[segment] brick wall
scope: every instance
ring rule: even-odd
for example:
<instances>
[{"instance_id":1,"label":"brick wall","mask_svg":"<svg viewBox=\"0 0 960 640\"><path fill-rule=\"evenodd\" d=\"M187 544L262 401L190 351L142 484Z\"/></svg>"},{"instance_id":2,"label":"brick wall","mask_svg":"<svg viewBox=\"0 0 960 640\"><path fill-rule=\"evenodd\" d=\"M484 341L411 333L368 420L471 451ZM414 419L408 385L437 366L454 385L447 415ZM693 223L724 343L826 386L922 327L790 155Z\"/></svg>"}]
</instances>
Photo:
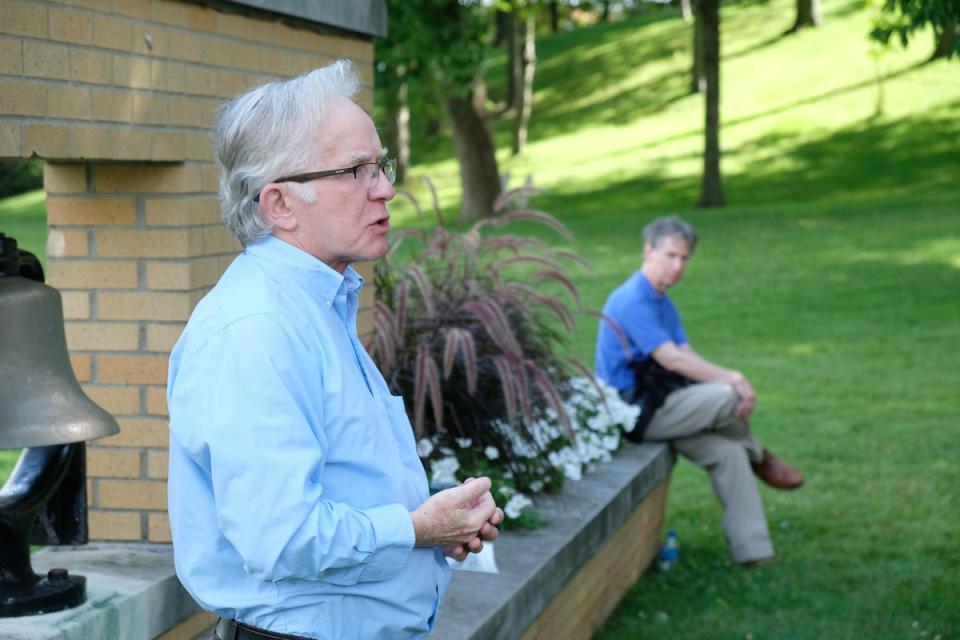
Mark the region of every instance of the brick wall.
<instances>
[{"instance_id":1,"label":"brick wall","mask_svg":"<svg viewBox=\"0 0 960 640\"><path fill-rule=\"evenodd\" d=\"M219 221L216 199L217 179L208 133L214 110L223 100L269 77L296 75L344 56L353 59L365 83L360 104L372 105L373 44L367 39L281 22L266 14L235 15L176 0L75 0L68 2L0 0L0 157L40 157L46 160L44 172L49 230L47 282L62 292L68 346L76 375L90 397L118 419L121 433L88 444L89 533L94 540L170 540L166 511L167 415L165 392L168 354L196 302L212 286L239 248Z\"/></svg>"}]
</instances>

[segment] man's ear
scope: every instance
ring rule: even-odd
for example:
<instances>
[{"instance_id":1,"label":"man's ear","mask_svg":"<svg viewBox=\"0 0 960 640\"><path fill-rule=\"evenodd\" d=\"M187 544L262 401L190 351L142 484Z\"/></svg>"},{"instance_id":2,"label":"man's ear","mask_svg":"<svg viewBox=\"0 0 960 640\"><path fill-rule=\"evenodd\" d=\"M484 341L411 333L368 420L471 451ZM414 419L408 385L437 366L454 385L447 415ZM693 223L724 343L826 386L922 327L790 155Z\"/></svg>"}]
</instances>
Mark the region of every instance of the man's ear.
<instances>
[{"instance_id":1,"label":"man's ear","mask_svg":"<svg viewBox=\"0 0 960 640\"><path fill-rule=\"evenodd\" d=\"M275 228L285 231L293 231L297 225L295 213L290 206L286 192L276 185L269 185L260 192L260 214L264 221Z\"/></svg>"},{"instance_id":2,"label":"man's ear","mask_svg":"<svg viewBox=\"0 0 960 640\"><path fill-rule=\"evenodd\" d=\"M644 246L643 256L644 260L648 259L653 250L653 246L649 243L645 243Z\"/></svg>"}]
</instances>

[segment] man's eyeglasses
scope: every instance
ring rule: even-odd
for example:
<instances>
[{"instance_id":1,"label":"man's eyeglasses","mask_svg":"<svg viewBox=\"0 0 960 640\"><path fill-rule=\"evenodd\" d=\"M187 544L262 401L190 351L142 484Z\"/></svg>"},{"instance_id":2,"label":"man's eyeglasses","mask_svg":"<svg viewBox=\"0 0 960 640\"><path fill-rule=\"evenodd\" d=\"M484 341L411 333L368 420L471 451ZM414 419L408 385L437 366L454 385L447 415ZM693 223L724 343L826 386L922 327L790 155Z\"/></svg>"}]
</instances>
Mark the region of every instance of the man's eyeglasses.
<instances>
[{"instance_id":1,"label":"man's eyeglasses","mask_svg":"<svg viewBox=\"0 0 960 640\"><path fill-rule=\"evenodd\" d=\"M298 174L273 180L274 183L287 182L304 183L321 178L341 175L352 173L356 182L364 182L370 185L374 184L382 173L389 183L394 184L396 177L396 159L388 158L382 158L375 162L368 162L345 168ZM253 202L259 202L259 192L253 198Z\"/></svg>"}]
</instances>

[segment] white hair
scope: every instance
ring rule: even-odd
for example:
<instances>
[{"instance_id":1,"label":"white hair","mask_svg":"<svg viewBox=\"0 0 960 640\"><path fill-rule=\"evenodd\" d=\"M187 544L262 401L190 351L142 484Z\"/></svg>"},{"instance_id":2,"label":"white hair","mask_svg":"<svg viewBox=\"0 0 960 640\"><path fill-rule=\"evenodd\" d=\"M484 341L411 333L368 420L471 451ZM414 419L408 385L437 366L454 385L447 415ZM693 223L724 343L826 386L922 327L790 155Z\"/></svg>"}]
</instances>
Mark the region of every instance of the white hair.
<instances>
[{"instance_id":1,"label":"white hair","mask_svg":"<svg viewBox=\"0 0 960 640\"><path fill-rule=\"evenodd\" d=\"M361 86L356 71L348 60L339 61L292 79L268 82L230 100L221 108L213 133L215 158L220 166L220 205L222 218L234 236L245 246L263 238L271 233L273 227L261 218L258 202L252 200L263 186L280 177L309 170L311 162L315 161L311 148L303 142L322 130L324 117L331 102L338 97L353 100ZM301 197L309 201L314 193L305 185L290 183Z\"/></svg>"}]
</instances>

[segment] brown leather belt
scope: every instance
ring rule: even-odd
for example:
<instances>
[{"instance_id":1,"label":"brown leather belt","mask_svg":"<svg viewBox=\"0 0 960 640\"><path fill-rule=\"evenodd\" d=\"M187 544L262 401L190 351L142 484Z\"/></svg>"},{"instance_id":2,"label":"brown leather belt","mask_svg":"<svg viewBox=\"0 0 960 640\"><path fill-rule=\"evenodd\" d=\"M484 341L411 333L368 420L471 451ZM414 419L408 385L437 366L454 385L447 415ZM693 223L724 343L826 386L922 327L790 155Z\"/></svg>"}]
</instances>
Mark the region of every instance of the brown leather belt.
<instances>
[{"instance_id":1,"label":"brown leather belt","mask_svg":"<svg viewBox=\"0 0 960 640\"><path fill-rule=\"evenodd\" d=\"M232 620L220 618L215 628L215 636L216 640L310 640L306 637L279 633L254 627Z\"/></svg>"}]
</instances>

